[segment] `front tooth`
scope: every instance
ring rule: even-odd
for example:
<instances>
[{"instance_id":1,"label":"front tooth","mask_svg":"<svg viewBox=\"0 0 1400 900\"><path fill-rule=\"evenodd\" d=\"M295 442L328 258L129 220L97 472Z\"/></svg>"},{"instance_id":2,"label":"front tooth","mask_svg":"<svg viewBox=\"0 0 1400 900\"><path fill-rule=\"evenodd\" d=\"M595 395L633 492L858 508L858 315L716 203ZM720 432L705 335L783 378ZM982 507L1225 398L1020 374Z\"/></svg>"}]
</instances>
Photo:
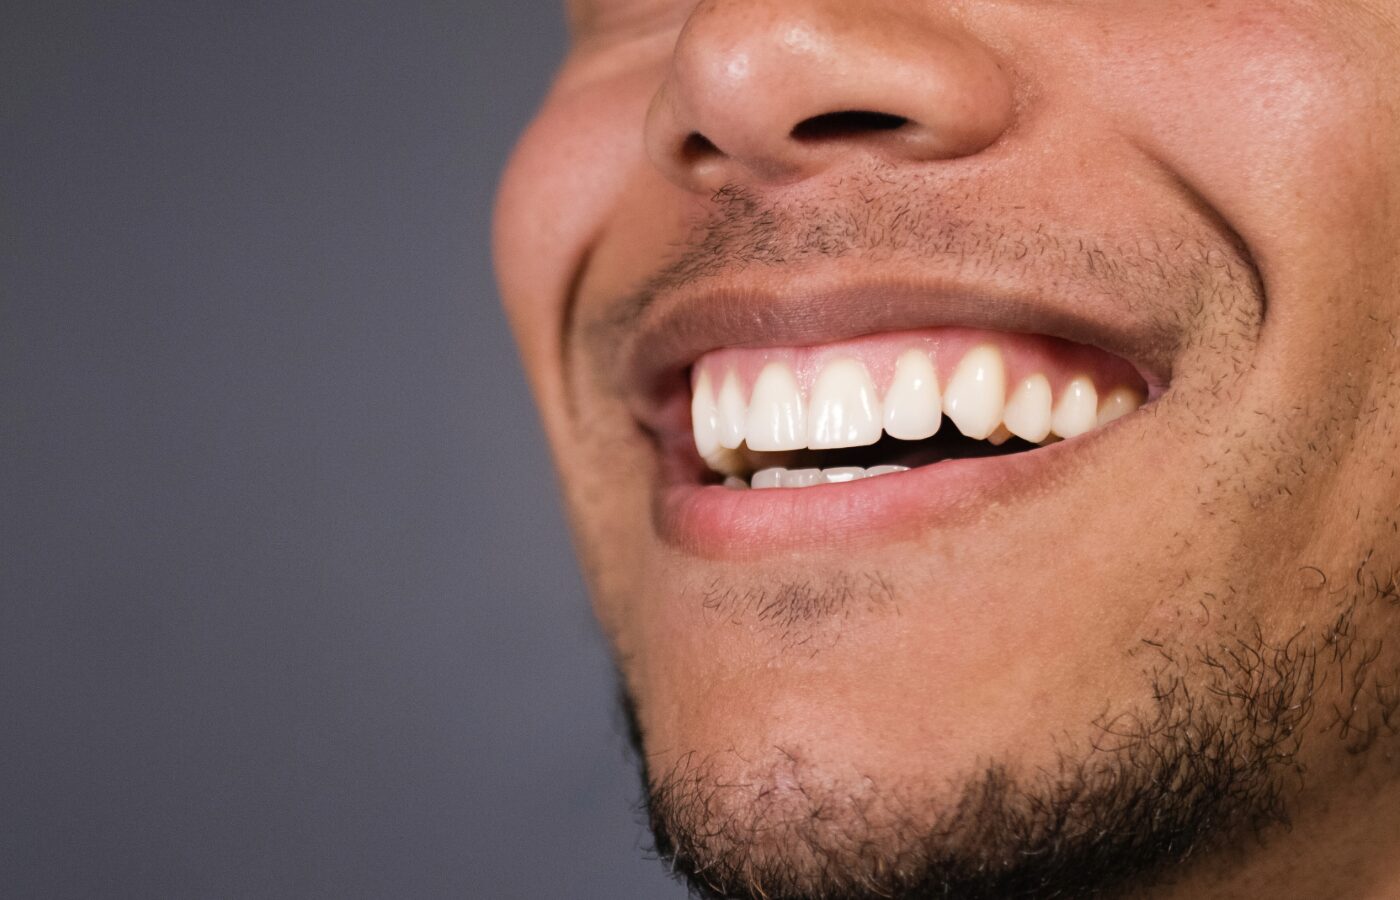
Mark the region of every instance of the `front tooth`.
<instances>
[{"instance_id":1,"label":"front tooth","mask_svg":"<svg viewBox=\"0 0 1400 900\"><path fill-rule=\"evenodd\" d=\"M718 411L712 386L708 371L702 370L694 386L692 401L692 423L693 435L697 450L701 457L708 457L715 453L720 447Z\"/></svg>"},{"instance_id":2,"label":"front tooth","mask_svg":"<svg viewBox=\"0 0 1400 900\"><path fill-rule=\"evenodd\" d=\"M1079 376L1070 381L1064 390L1052 416L1052 429L1054 433L1064 438L1074 437L1089 431L1096 427L1098 405L1095 387L1090 379L1084 376Z\"/></svg>"},{"instance_id":3,"label":"front tooth","mask_svg":"<svg viewBox=\"0 0 1400 900\"><path fill-rule=\"evenodd\" d=\"M749 449L761 451L793 450L806 446L807 431L805 409L797 382L790 367L784 363L775 361L768 364L762 371L755 385L749 403L745 440Z\"/></svg>"},{"instance_id":4,"label":"front tooth","mask_svg":"<svg viewBox=\"0 0 1400 900\"><path fill-rule=\"evenodd\" d=\"M1097 418L1097 425L1102 426L1138 409L1142 403L1141 395L1132 389L1125 387L1119 387L1110 392L1100 403Z\"/></svg>"},{"instance_id":5,"label":"front tooth","mask_svg":"<svg viewBox=\"0 0 1400 900\"><path fill-rule=\"evenodd\" d=\"M935 434L941 422L942 410L936 371L927 353L918 349L910 349L898 358L892 382L884 401L884 431L892 437L904 440L923 440Z\"/></svg>"},{"instance_id":6,"label":"front tooth","mask_svg":"<svg viewBox=\"0 0 1400 900\"><path fill-rule=\"evenodd\" d=\"M837 467L822 470L823 480L827 483L842 483L862 479L868 476L865 469L860 467Z\"/></svg>"},{"instance_id":7,"label":"front tooth","mask_svg":"<svg viewBox=\"0 0 1400 900\"><path fill-rule=\"evenodd\" d=\"M1006 428L1013 434L1031 443L1039 443L1050 434L1052 415L1052 395L1048 380L1044 375L1036 374L1024 379L1007 402L1003 416Z\"/></svg>"},{"instance_id":8,"label":"front tooth","mask_svg":"<svg viewBox=\"0 0 1400 900\"><path fill-rule=\"evenodd\" d=\"M909 467L897 465L883 465L869 468L867 471L867 477L875 477L888 474L894 474L909 471Z\"/></svg>"},{"instance_id":9,"label":"front tooth","mask_svg":"<svg viewBox=\"0 0 1400 900\"><path fill-rule=\"evenodd\" d=\"M869 374L860 362L850 359L841 359L827 365L818 378L812 393L809 416L808 446L813 449L849 447L873 444L881 438L882 412Z\"/></svg>"},{"instance_id":10,"label":"front tooth","mask_svg":"<svg viewBox=\"0 0 1400 900\"><path fill-rule=\"evenodd\" d=\"M985 344L968 352L959 363L943 396L944 411L963 434L974 439L984 439L990 435L1001 421L1005 397L1005 372L1000 352L994 347Z\"/></svg>"},{"instance_id":11,"label":"front tooth","mask_svg":"<svg viewBox=\"0 0 1400 900\"><path fill-rule=\"evenodd\" d=\"M737 374L732 368L727 374L719 392L717 406L717 420L719 441L722 447L736 450L744 440L747 415L747 408Z\"/></svg>"}]
</instances>

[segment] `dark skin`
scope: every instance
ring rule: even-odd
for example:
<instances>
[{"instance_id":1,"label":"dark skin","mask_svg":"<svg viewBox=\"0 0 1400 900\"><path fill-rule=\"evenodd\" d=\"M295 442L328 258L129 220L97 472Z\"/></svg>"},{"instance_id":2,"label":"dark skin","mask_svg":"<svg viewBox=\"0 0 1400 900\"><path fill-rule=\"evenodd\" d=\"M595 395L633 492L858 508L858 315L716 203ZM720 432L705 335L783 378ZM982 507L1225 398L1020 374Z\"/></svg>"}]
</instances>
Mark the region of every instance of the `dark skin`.
<instances>
[{"instance_id":1,"label":"dark skin","mask_svg":"<svg viewBox=\"0 0 1400 900\"><path fill-rule=\"evenodd\" d=\"M588 581L634 706L661 844L717 896L1077 896L1113 891L1164 897L1400 896L1400 646L1395 574L1400 567L1400 112L1400 3L1333 0L863 2L594 0L570 6L576 44L504 179L497 215L497 261L504 295L553 448ZM742 547L680 540L666 518L666 454L645 415L656 394L632 376L676 337L701 296L725 297L734 328L714 346L840 340L825 315L882 330L882 292L899 289L926 322L1074 337L1130 360L1159 383L1150 403L1104 432L1048 449L1036 476L857 530L830 512L830 526L799 541L759 531ZM1001 299L958 305L929 284L1017 285L1026 308ZM852 109L882 115L826 131L795 126ZM1132 838L1085 843L1085 832Z\"/></svg>"}]
</instances>

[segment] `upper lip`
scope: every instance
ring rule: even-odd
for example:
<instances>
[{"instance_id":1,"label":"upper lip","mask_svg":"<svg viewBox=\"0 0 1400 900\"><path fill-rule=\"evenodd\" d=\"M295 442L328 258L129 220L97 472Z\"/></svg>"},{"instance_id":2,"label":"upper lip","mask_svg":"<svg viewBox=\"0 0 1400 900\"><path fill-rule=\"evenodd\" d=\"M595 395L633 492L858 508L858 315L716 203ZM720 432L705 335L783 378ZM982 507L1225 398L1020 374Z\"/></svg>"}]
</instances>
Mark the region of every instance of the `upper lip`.
<instances>
[{"instance_id":1,"label":"upper lip","mask_svg":"<svg viewBox=\"0 0 1400 900\"><path fill-rule=\"evenodd\" d=\"M936 277L864 278L853 283L800 275L789 278L747 278L718 276L647 298L621 345L621 388L637 420L652 428L661 426L663 399L679 385L691 365L708 351L728 347L795 346L829 343L873 333L951 326L1041 334L1095 347L1134 364L1155 397L1170 381L1180 338L1169 321L1148 318L1148 311L1163 310L1163 297L1152 303L1135 303L1129 298L1002 281L977 283Z\"/></svg>"}]
</instances>

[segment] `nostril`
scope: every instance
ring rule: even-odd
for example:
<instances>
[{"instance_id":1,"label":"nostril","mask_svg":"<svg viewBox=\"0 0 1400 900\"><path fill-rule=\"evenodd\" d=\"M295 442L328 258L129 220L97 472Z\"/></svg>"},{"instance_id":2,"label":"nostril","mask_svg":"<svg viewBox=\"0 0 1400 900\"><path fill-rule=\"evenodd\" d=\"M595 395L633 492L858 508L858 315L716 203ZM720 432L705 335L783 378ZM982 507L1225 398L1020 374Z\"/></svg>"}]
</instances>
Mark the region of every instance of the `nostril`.
<instances>
[{"instance_id":1,"label":"nostril","mask_svg":"<svg viewBox=\"0 0 1400 900\"><path fill-rule=\"evenodd\" d=\"M875 112L857 110L828 113L808 118L799 123L792 129L791 138L801 142L814 142L855 137L865 134L898 130L907 124L909 120L900 116Z\"/></svg>"},{"instance_id":2,"label":"nostril","mask_svg":"<svg viewBox=\"0 0 1400 900\"><path fill-rule=\"evenodd\" d=\"M691 164L720 155L721 151L715 144L703 135L697 132L692 132L685 138L680 151L682 157L686 163Z\"/></svg>"}]
</instances>

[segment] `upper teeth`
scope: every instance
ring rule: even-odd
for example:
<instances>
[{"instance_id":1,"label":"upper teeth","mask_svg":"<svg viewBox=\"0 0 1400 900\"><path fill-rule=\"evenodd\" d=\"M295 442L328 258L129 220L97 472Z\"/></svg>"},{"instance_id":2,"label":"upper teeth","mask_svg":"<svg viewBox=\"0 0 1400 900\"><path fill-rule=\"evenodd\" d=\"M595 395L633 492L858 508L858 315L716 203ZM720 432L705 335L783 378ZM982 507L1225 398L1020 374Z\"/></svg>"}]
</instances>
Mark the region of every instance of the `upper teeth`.
<instances>
[{"instance_id":1,"label":"upper teeth","mask_svg":"<svg viewBox=\"0 0 1400 900\"><path fill-rule=\"evenodd\" d=\"M1100 400L1098 389L1087 374L1072 378L1060 388L1058 400L1053 397L1049 376L1038 373L1023 375L1009 390L1002 353L995 345L983 344L966 351L941 392L934 361L924 349L910 348L897 358L890 384L881 397L864 363L849 356L828 360L811 383L810 396L804 397L793 367L778 359L763 366L746 401L739 375L730 367L717 385L709 367L701 367L692 390L692 422L697 449L704 458L745 445L756 451L841 448L875 444L884 432L898 439L917 440L935 435L944 413L965 436L1001 443L1011 435L1033 442L1077 436L1136 409L1143 400L1135 388L1115 386Z\"/></svg>"}]
</instances>

